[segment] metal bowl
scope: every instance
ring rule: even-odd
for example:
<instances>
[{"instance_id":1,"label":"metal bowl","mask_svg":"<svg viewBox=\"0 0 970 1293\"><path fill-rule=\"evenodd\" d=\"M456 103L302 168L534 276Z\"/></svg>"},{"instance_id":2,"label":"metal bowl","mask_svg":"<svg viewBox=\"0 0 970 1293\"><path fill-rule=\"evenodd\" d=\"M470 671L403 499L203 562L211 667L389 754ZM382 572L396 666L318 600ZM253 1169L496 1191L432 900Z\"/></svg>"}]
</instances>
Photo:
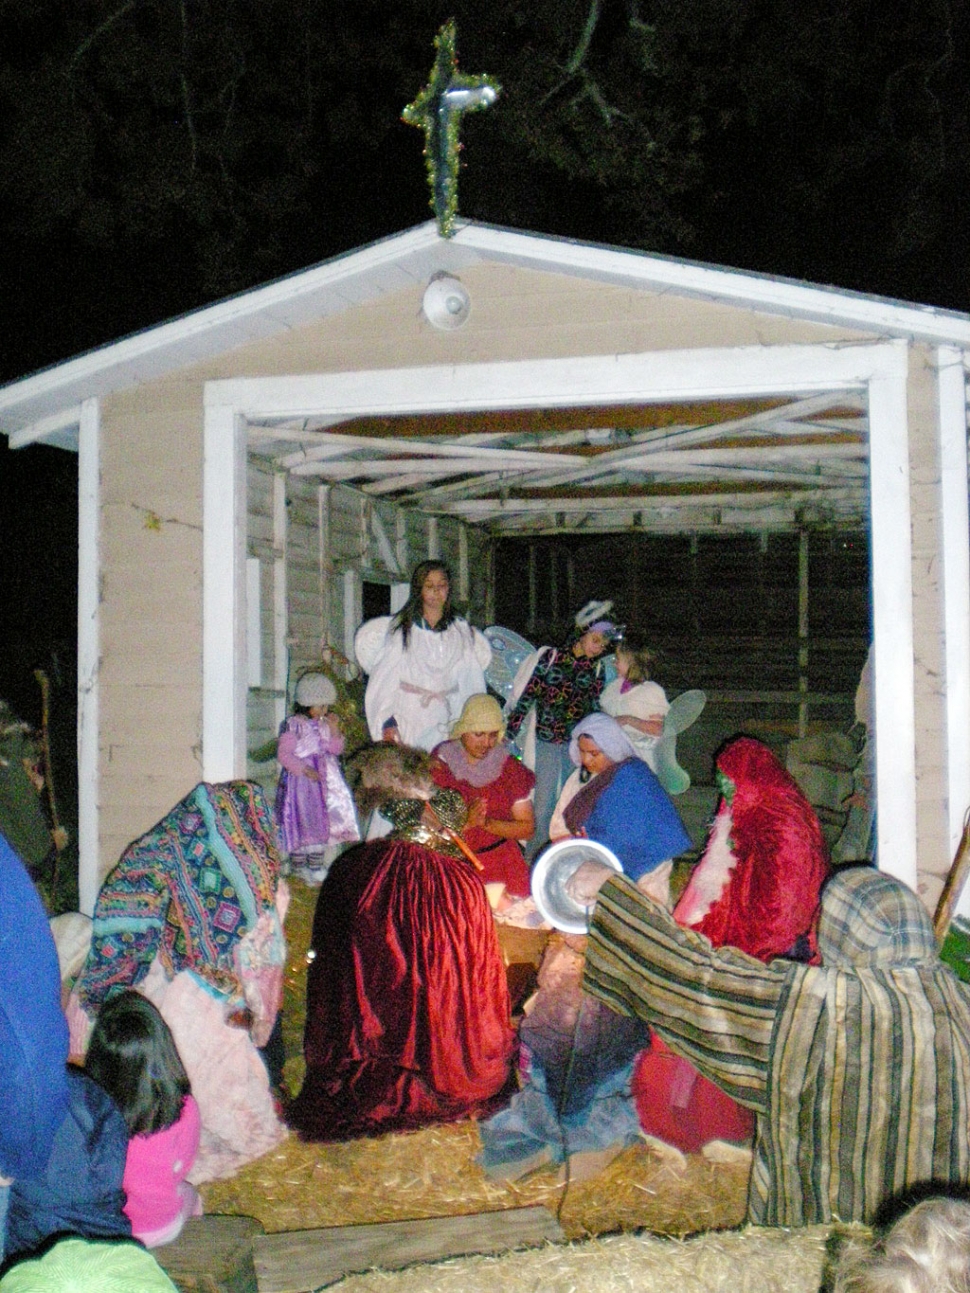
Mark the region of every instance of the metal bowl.
<instances>
[{"instance_id":1,"label":"metal bowl","mask_svg":"<svg viewBox=\"0 0 970 1293\"><path fill-rule=\"evenodd\" d=\"M537 908L545 921L562 932L584 935L588 929L588 914L591 906L580 904L566 892L566 884L583 862L593 862L610 867L618 873L622 873L622 865L609 848L594 841L574 838L568 838L554 843L542 853L534 865L531 878L531 892Z\"/></svg>"}]
</instances>

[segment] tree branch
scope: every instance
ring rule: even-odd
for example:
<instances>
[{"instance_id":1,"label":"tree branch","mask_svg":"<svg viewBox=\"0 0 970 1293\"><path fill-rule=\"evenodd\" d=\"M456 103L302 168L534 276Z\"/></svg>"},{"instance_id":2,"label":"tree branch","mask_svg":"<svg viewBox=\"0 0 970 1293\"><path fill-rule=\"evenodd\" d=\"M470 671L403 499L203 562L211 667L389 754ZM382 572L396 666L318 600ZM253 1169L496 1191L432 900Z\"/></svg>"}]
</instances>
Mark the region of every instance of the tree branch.
<instances>
[{"instance_id":1,"label":"tree branch","mask_svg":"<svg viewBox=\"0 0 970 1293\"><path fill-rule=\"evenodd\" d=\"M124 4L110 15L84 40L75 49L68 66L68 74L72 75L77 64L97 41L112 27L131 10L136 7L138 0L125 0Z\"/></svg>"},{"instance_id":2,"label":"tree branch","mask_svg":"<svg viewBox=\"0 0 970 1293\"><path fill-rule=\"evenodd\" d=\"M586 58L598 21L600 13L600 0L590 0L590 5L583 33L577 46L565 69L567 77L576 73Z\"/></svg>"}]
</instances>

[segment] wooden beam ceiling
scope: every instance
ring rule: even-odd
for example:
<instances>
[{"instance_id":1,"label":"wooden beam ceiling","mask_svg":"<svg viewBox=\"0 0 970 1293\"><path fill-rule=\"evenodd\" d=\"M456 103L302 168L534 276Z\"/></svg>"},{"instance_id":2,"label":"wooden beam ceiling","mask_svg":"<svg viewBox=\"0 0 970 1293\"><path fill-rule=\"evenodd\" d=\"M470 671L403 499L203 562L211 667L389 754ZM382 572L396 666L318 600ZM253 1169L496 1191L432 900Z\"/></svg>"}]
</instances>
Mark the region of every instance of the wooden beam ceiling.
<instances>
[{"instance_id":1,"label":"wooden beam ceiling","mask_svg":"<svg viewBox=\"0 0 970 1293\"><path fill-rule=\"evenodd\" d=\"M406 502L430 513L459 515L498 534L560 533L566 528L603 531L636 528L691 531L730 528L774 529L827 524L865 524L868 516L868 424L863 400L837 392L795 401L777 399L573 409L516 410L453 415L366 418L332 426L310 421L250 427L250 448L295 475L351 484L374 496Z\"/></svg>"}]
</instances>

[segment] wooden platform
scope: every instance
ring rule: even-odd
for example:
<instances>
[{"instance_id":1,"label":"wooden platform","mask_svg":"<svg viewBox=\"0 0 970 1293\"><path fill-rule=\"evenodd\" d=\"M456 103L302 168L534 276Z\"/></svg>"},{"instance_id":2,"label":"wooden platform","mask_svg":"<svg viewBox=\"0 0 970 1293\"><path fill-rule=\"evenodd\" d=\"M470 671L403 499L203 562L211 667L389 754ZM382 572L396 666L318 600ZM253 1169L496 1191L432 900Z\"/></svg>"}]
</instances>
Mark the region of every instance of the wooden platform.
<instances>
[{"instance_id":1,"label":"wooden platform","mask_svg":"<svg viewBox=\"0 0 970 1293\"><path fill-rule=\"evenodd\" d=\"M259 1293L308 1293L347 1275L376 1267L391 1270L417 1263L471 1255L491 1254L565 1240L565 1235L549 1210L541 1206L389 1223L345 1226L256 1236L252 1246Z\"/></svg>"},{"instance_id":2,"label":"wooden platform","mask_svg":"<svg viewBox=\"0 0 970 1293\"><path fill-rule=\"evenodd\" d=\"M228 1215L207 1215L188 1220L179 1236L171 1243L153 1250L155 1257L181 1293L257 1293L258 1288L253 1260L253 1240L264 1228L254 1217Z\"/></svg>"}]
</instances>

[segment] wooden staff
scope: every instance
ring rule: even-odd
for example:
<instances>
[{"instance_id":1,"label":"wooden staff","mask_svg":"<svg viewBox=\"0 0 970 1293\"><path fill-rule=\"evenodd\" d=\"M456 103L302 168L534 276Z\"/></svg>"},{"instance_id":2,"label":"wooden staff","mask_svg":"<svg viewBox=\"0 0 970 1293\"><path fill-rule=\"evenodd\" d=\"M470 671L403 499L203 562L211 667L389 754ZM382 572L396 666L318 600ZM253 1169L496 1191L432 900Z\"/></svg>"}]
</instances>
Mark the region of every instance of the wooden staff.
<instances>
[{"instance_id":1,"label":"wooden staff","mask_svg":"<svg viewBox=\"0 0 970 1293\"><path fill-rule=\"evenodd\" d=\"M464 856L480 873L484 871L484 866L464 840L458 833L445 825L434 811L428 801L426 808L433 825L462 852Z\"/></svg>"},{"instance_id":2,"label":"wooden staff","mask_svg":"<svg viewBox=\"0 0 970 1293\"><path fill-rule=\"evenodd\" d=\"M970 868L970 808L964 818L963 830L956 854L947 877L937 905L933 921L934 929L939 945L943 943L952 920L953 913L964 887Z\"/></svg>"},{"instance_id":3,"label":"wooden staff","mask_svg":"<svg viewBox=\"0 0 970 1293\"><path fill-rule=\"evenodd\" d=\"M45 671L39 669L34 671L35 679L40 687L42 700L41 733L44 762L44 775L52 823L52 836L55 847L55 855L53 871L51 879L51 893L56 895L59 868L60 854L66 844L66 833L60 825L54 790L53 772L49 734L49 680Z\"/></svg>"}]
</instances>

